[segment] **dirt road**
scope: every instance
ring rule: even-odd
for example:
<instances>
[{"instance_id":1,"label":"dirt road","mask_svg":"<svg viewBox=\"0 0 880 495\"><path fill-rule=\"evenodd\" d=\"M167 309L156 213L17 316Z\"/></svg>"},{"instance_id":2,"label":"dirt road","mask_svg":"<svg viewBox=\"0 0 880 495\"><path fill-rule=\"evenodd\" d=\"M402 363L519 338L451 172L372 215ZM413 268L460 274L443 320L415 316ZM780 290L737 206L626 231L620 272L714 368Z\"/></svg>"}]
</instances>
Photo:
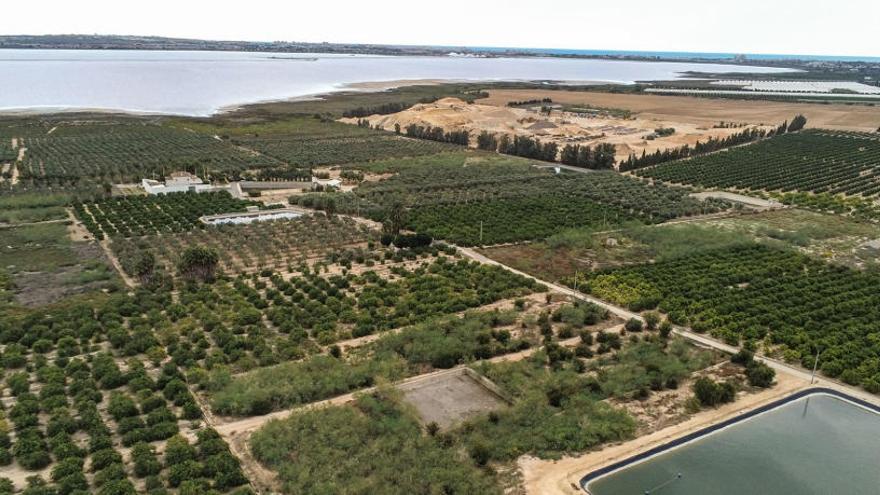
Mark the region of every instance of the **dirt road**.
<instances>
[{"instance_id":1,"label":"dirt road","mask_svg":"<svg viewBox=\"0 0 880 495\"><path fill-rule=\"evenodd\" d=\"M644 321L641 315L563 286L539 279L531 275L498 262L476 252L469 248L456 247L462 254L478 262L495 265L534 280L554 290L575 298L593 303L624 319L635 318ZM880 398L858 389L849 386L841 382L817 375L813 378L811 372L788 364L781 361L763 356L756 356L756 358L776 370L808 381L812 378L814 384L837 390L869 402L880 404ZM674 326L672 332L705 347L714 349L733 354L739 351L738 347L729 345L705 335L693 332L684 327Z\"/></svg>"},{"instance_id":2,"label":"dirt road","mask_svg":"<svg viewBox=\"0 0 880 495\"><path fill-rule=\"evenodd\" d=\"M378 387L371 387L328 399L303 405L257 417L251 417L223 424L223 420L215 417L212 421L220 435L232 435L255 430L272 419L283 419L294 413L314 408L344 404L354 400L357 395L369 393L375 391ZM446 375L458 373L470 365L460 365L455 367L415 376L398 382L394 386L410 385L429 380ZM544 347L540 346L513 353L497 356L486 361L491 363L520 361L529 357ZM581 341L579 336L557 342L559 345L569 347L575 346ZM620 324L603 330L609 332L619 332L624 325Z\"/></svg>"},{"instance_id":3,"label":"dirt road","mask_svg":"<svg viewBox=\"0 0 880 495\"><path fill-rule=\"evenodd\" d=\"M623 444L608 446L602 450L571 458L565 458L559 461L548 461L527 457L520 459L519 463L523 474L526 492L535 495L569 495L582 492L577 482L587 473L621 459L649 449L685 434L738 415L809 386L817 386L835 389L865 401L880 405L880 398L826 377L812 376L811 372L767 357L755 357L777 371L777 385L763 392L745 397L732 404L699 413L685 422ZM470 249L458 247L462 254L478 262L492 264L533 279L557 291L578 299L594 303L625 319L634 318L643 320L640 315L565 287L542 280L488 258ZM674 327L674 333L699 345L732 354L740 349L681 327Z\"/></svg>"}]
</instances>

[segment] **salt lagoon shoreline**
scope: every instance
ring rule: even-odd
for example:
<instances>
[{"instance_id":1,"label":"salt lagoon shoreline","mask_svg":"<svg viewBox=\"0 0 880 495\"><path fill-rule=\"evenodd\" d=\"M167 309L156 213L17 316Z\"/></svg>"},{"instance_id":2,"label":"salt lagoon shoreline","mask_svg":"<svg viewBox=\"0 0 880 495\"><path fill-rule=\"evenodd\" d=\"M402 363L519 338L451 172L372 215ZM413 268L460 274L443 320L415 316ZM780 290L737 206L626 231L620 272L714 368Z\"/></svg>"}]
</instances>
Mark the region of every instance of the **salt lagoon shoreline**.
<instances>
[{"instance_id":1,"label":"salt lagoon shoreline","mask_svg":"<svg viewBox=\"0 0 880 495\"><path fill-rule=\"evenodd\" d=\"M453 83L552 83L556 85L633 84L638 81L682 79L692 70L778 73L789 69L682 62L654 62L551 58L490 58L395 56L350 56L307 54L316 61L301 64L262 53L232 52L170 52L130 51L0 50L0 70L7 74L4 93L0 95L0 115L43 115L59 113L113 113L150 116L209 117L260 104L320 99L333 93L383 91L402 86Z\"/></svg>"}]
</instances>

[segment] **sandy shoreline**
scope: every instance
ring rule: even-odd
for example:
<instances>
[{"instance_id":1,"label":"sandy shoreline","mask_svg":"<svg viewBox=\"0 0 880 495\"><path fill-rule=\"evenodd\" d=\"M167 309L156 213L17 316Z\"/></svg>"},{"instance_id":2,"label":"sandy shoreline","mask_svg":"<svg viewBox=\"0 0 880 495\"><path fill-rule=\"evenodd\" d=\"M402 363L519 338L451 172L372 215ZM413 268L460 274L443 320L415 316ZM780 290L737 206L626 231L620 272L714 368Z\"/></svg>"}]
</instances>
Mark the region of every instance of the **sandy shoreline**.
<instances>
[{"instance_id":1,"label":"sandy shoreline","mask_svg":"<svg viewBox=\"0 0 880 495\"><path fill-rule=\"evenodd\" d=\"M305 101L318 101L335 94L357 92L361 93L380 92L407 86L433 86L445 84L474 84L513 83L537 83L539 81L521 80L469 79L400 79L396 80L371 81L341 84L330 90L286 98L262 100L249 103L231 104L219 108L210 116L215 116L232 113L247 108L265 104L298 102ZM596 85L617 84L623 85L627 83L609 81L591 80L583 80L579 81L559 81L554 84L558 86Z\"/></svg>"},{"instance_id":2,"label":"sandy shoreline","mask_svg":"<svg viewBox=\"0 0 880 495\"><path fill-rule=\"evenodd\" d=\"M57 106L28 107L14 108L0 108L0 116L22 117L79 113L132 115L137 116L157 116L202 118L218 116L235 112L250 107L266 104L321 100L333 94L351 92L381 92L405 86L432 86L444 84L517 83L539 82L526 80L462 79L402 79L398 80L371 81L341 84L324 91L296 96L266 99L222 105L210 113L200 114L149 111L133 109L115 108ZM585 80L583 81L555 81L556 86L588 85L625 84L611 81Z\"/></svg>"}]
</instances>

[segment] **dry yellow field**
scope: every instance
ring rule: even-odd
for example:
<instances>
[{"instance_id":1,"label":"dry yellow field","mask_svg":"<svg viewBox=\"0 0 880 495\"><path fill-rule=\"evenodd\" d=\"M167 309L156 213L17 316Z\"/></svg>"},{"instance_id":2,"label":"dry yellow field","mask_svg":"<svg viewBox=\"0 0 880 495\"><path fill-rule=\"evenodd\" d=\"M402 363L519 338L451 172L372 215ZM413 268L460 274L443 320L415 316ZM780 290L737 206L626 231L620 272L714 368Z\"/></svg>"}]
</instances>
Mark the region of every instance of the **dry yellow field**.
<instances>
[{"instance_id":1,"label":"dry yellow field","mask_svg":"<svg viewBox=\"0 0 880 495\"><path fill-rule=\"evenodd\" d=\"M607 114L576 113L553 110L548 114L540 113L539 108L512 108L506 106L506 99L499 106L480 103L469 104L456 98L445 98L433 103L418 104L406 110L388 115L374 115L367 118L372 126L377 126L392 132L398 124L402 130L412 124L442 128L447 131L454 130L467 130L474 137L485 130L498 136L502 134L533 137L545 142L555 142L561 147L567 144L581 144L593 146L599 143L612 143L617 147L617 160L624 160L631 154L652 153L656 151L704 142L711 138L724 138L745 128L713 128L718 121L707 124L679 117L672 119L661 119L637 114L630 118L615 117ZM670 136L646 139L656 128L675 128L675 133ZM341 119L345 123L355 124L359 119ZM476 139L472 139L472 145L476 146Z\"/></svg>"},{"instance_id":2,"label":"dry yellow field","mask_svg":"<svg viewBox=\"0 0 880 495\"><path fill-rule=\"evenodd\" d=\"M556 103L581 104L597 107L626 109L636 113L639 118L675 121L682 121L711 126L719 121L777 125L799 113L805 115L809 121L808 126L833 129L871 132L880 128L880 107L863 105L823 104L702 98L698 97L621 94L556 90L490 90L488 98L479 100L479 104L505 106L508 102L550 98Z\"/></svg>"}]
</instances>

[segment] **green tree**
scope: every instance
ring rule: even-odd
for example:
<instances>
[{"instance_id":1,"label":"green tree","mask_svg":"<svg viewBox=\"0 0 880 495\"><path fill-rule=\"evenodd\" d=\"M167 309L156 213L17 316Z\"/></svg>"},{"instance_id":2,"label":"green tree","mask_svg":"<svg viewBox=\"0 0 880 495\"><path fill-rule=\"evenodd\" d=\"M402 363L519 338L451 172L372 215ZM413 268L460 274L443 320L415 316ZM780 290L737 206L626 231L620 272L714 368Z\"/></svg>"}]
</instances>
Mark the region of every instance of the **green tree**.
<instances>
[{"instance_id":1,"label":"green tree","mask_svg":"<svg viewBox=\"0 0 880 495\"><path fill-rule=\"evenodd\" d=\"M806 126L807 120L804 115L799 114L794 118L788 126L787 132L794 132L798 131L802 129Z\"/></svg>"},{"instance_id":2,"label":"green tree","mask_svg":"<svg viewBox=\"0 0 880 495\"><path fill-rule=\"evenodd\" d=\"M219 259L217 252L213 249L198 246L185 249L178 264L178 269L181 276L189 280L206 281L213 280Z\"/></svg>"},{"instance_id":3,"label":"green tree","mask_svg":"<svg viewBox=\"0 0 880 495\"><path fill-rule=\"evenodd\" d=\"M404 227L406 223L406 208L402 201L395 201L389 205L385 219L383 222L383 233L394 236L397 236Z\"/></svg>"}]
</instances>

